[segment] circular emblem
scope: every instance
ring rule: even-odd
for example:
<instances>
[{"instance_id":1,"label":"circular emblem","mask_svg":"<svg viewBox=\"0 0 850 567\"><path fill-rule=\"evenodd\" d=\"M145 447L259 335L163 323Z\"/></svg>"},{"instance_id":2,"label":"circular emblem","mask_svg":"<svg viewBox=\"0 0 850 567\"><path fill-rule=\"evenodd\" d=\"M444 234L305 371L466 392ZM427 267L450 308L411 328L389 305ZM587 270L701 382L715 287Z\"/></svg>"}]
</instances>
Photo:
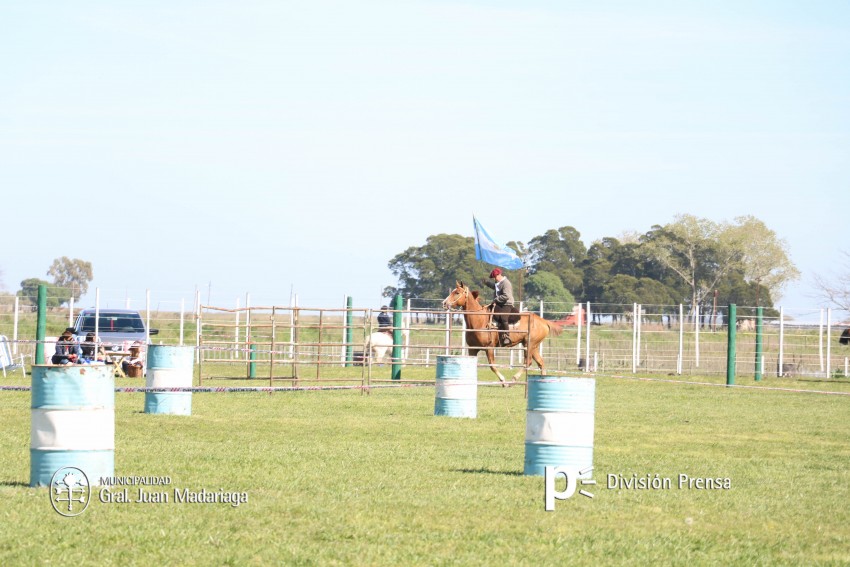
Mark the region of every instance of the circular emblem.
<instances>
[{"instance_id":1,"label":"circular emblem","mask_svg":"<svg viewBox=\"0 0 850 567\"><path fill-rule=\"evenodd\" d=\"M57 470L51 478L50 491L51 504L56 512L65 517L72 517L82 514L86 509L90 501L91 489L87 476L81 469L74 467L64 467Z\"/></svg>"}]
</instances>

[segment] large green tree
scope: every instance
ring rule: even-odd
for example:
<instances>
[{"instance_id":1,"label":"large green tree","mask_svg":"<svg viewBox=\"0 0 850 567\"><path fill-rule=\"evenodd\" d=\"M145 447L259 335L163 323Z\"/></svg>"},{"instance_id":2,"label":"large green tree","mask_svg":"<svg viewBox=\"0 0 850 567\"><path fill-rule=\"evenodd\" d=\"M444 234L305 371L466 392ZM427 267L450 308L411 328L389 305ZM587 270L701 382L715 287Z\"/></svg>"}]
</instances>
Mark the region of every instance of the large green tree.
<instances>
[{"instance_id":1,"label":"large green tree","mask_svg":"<svg viewBox=\"0 0 850 567\"><path fill-rule=\"evenodd\" d=\"M453 234L439 234L428 238L423 246L410 247L390 260L388 267L398 279L398 287L386 289L385 294L398 293L408 297L442 299L453 289L457 280L462 280L468 283L478 282L487 277L491 267L475 259L474 238Z\"/></svg>"},{"instance_id":2,"label":"large green tree","mask_svg":"<svg viewBox=\"0 0 850 567\"><path fill-rule=\"evenodd\" d=\"M587 252L585 263L583 267L583 279L584 301L599 302L605 284L612 278L612 268L613 264L611 258L614 250L621 246L616 238L604 238L592 243Z\"/></svg>"},{"instance_id":3,"label":"large green tree","mask_svg":"<svg viewBox=\"0 0 850 567\"><path fill-rule=\"evenodd\" d=\"M16 294L26 302L33 306L38 305L38 288L42 285L46 286L46 307L58 307L70 301L70 290L67 288L53 285L49 282L36 278L29 278L21 282L21 288Z\"/></svg>"},{"instance_id":4,"label":"large green tree","mask_svg":"<svg viewBox=\"0 0 850 567\"><path fill-rule=\"evenodd\" d=\"M587 249L581 240L579 232L570 225L556 230L548 230L542 235L533 238L528 245L528 262L532 272L547 272L557 275L561 280L565 288L575 297L583 297L583 273L581 267L586 262Z\"/></svg>"},{"instance_id":5,"label":"large green tree","mask_svg":"<svg viewBox=\"0 0 850 567\"><path fill-rule=\"evenodd\" d=\"M674 222L661 226L656 226L646 236L644 244L657 260L680 277L689 290L692 309L702 301L732 269L738 266L742 257L742 251L736 246L737 236L727 225L689 215L678 215Z\"/></svg>"},{"instance_id":6,"label":"large green tree","mask_svg":"<svg viewBox=\"0 0 850 567\"><path fill-rule=\"evenodd\" d=\"M517 301L524 299L533 310L542 296L544 302L558 301L562 294L550 277L556 276L571 299L604 303L674 306L684 302L705 307L711 306L714 290L724 289L724 297L772 308L772 298L786 282L797 277L798 272L788 258L784 241L755 217L739 217L732 223L719 223L689 215L680 215L667 225L654 227L643 235L623 235L622 239L606 237L585 248L576 229L568 226L534 237L527 246L520 242L508 243L529 266L530 275L508 271ZM474 238L457 235L441 234L427 238L425 246L411 247L391 260L389 266L398 279L398 286L385 289L386 296L399 292L411 298L444 298L458 279L475 284L485 279L492 266L474 260Z\"/></svg>"},{"instance_id":7,"label":"large green tree","mask_svg":"<svg viewBox=\"0 0 850 567\"><path fill-rule=\"evenodd\" d=\"M730 230L736 248L740 250L739 270L745 282L753 284L756 293L754 305L759 307L762 299L760 291L764 286L773 298L777 298L786 284L800 277L800 272L791 261L788 255L786 242L780 238L760 220L752 216L743 216L735 219L735 224Z\"/></svg>"},{"instance_id":8,"label":"large green tree","mask_svg":"<svg viewBox=\"0 0 850 567\"><path fill-rule=\"evenodd\" d=\"M46 275L53 276L53 285L57 287L68 288L71 297L76 301L87 292L89 284L93 278L93 272L91 263L78 259L72 259L64 256L54 260Z\"/></svg>"},{"instance_id":9,"label":"large green tree","mask_svg":"<svg viewBox=\"0 0 850 567\"><path fill-rule=\"evenodd\" d=\"M624 274L619 274L614 276L605 284L601 298L601 302L616 305L629 305L635 303L657 306L670 306L677 303L667 287L660 282L647 278L637 278Z\"/></svg>"},{"instance_id":10,"label":"large green tree","mask_svg":"<svg viewBox=\"0 0 850 567\"><path fill-rule=\"evenodd\" d=\"M727 305L732 304L738 305L738 318L748 318L755 317L757 313L756 309L759 305L764 307L764 315L768 317L778 316L778 311L772 308L773 300L769 289L752 281L748 281L743 271L735 269L717 285L717 298L718 310L727 316ZM703 313L711 313L713 306L713 295L705 298L704 304L701 309Z\"/></svg>"},{"instance_id":11,"label":"large green tree","mask_svg":"<svg viewBox=\"0 0 850 567\"><path fill-rule=\"evenodd\" d=\"M560 278L552 273L539 271L529 276L525 283L526 305L529 310L539 311L541 300L544 306L544 317L559 316L572 311L575 301L573 296L564 286Z\"/></svg>"}]
</instances>

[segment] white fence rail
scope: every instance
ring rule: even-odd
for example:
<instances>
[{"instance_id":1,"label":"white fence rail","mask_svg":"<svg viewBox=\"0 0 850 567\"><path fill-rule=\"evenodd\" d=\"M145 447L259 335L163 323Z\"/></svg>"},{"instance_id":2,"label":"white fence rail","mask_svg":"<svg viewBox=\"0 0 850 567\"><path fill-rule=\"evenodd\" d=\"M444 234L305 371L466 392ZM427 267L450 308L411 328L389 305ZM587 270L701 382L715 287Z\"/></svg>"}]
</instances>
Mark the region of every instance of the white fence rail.
<instances>
[{"instance_id":1,"label":"white fence rail","mask_svg":"<svg viewBox=\"0 0 850 567\"><path fill-rule=\"evenodd\" d=\"M251 307L250 295L236 299L231 307L208 308L204 317L199 291L187 299L160 301L149 291L140 299L107 299L97 290L98 308L136 307L149 327L160 329L151 341L166 344L190 344L198 347L199 362L225 361L238 362L297 358L324 364L347 365L347 353L361 353L377 312L370 309L352 308L351 341L346 336L344 301L336 308L300 308L294 296L286 306ZM559 372L578 372L669 374L725 374L727 335L722 313L689 313L684 305L615 305L586 303L568 312L553 304L540 305L539 312L549 319L562 321L564 332L558 337L549 337L542 347L548 370ZM848 373L850 346L840 338L849 325L829 309L777 309L774 315L763 318L763 357L755 359L756 334L754 308L738 306L736 375L753 375L758 365L766 376L823 377L845 377ZM437 299L407 299L403 313L405 334L405 365L433 365L436 355L464 350L462 318L457 313L448 318ZM0 335L7 336L12 357L33 356L37 313L17 297L4 296L0 298ZM80 307L72 305L47 310L47 337L59 335L66 326L72 326ZM520 349L504 349L499 352L499 364L521 366L524 357ZM210 317L211 310L219 310L215 318Z\"/></svg>"}]
</instances>

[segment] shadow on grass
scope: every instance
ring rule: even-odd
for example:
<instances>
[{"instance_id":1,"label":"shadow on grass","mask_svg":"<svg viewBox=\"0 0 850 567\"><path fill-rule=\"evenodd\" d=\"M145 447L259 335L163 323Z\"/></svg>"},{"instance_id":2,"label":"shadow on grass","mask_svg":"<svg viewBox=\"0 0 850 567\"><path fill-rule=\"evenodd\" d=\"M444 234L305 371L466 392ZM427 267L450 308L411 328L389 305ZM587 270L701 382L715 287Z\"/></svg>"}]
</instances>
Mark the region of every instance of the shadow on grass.
<instances>
[{"instance_id":1,"label":"shadow on grass","mask_svg":"<svg viewBox=\"0 0 850 567\"><path fill-rule=\"evenodd\" d=\"M24 482L16 481L12 481L2 480L4 481L0 481L0 486L13 487L29 487L29 484Z\"/></svg>"},{"instance_id":2,"label":"shadow on grass","mask_svg":"<svg viewBox=\"0 0 850 567\"><path fill-rule=\"evenodd\" d=\"M494 475L515 476L523 476L523 472L513 471L507 471L493 470L485 468L479 468L477 469L454 469L453 473L454 472L458 472L472 474L490 474Z\"/></svg>"}]
</instances>

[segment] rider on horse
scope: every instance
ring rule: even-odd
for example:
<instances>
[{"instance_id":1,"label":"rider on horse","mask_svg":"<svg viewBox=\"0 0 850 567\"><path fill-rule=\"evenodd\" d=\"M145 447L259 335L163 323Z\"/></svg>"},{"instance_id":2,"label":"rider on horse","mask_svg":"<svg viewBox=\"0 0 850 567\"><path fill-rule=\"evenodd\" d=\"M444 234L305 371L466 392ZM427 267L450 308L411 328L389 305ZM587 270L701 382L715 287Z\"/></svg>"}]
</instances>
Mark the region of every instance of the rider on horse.
<instances>
[{"instance_id":1,"label":"rider on horse","mask_svg":"<svg viewBox=\"0 0 850 567\"><path fill-rule=\"evenodd\" d=\"M392 317L387 313L388 307L385 305L381 307L381 310L377 317L378 323L378 331L381 332L386 333L391 335L393 332L393 324Z\"/></svg>"},{"instance_id":2,"label":"rider on horse","mask_svg":"<svg viewBox=\"0 0 850 567\"><path fill-rule=\"evenodd\" d=\"M509 334L509 320L510 314L514 312L514 301L511 282L504 276L498 267L491 271L489 277L496 282L484 281L485 285L494 289L495 293L494 300L492 304L493 316L499 330L500 343L505 346L510 346L511 342Z\"/></svg>"}]
</instances>

